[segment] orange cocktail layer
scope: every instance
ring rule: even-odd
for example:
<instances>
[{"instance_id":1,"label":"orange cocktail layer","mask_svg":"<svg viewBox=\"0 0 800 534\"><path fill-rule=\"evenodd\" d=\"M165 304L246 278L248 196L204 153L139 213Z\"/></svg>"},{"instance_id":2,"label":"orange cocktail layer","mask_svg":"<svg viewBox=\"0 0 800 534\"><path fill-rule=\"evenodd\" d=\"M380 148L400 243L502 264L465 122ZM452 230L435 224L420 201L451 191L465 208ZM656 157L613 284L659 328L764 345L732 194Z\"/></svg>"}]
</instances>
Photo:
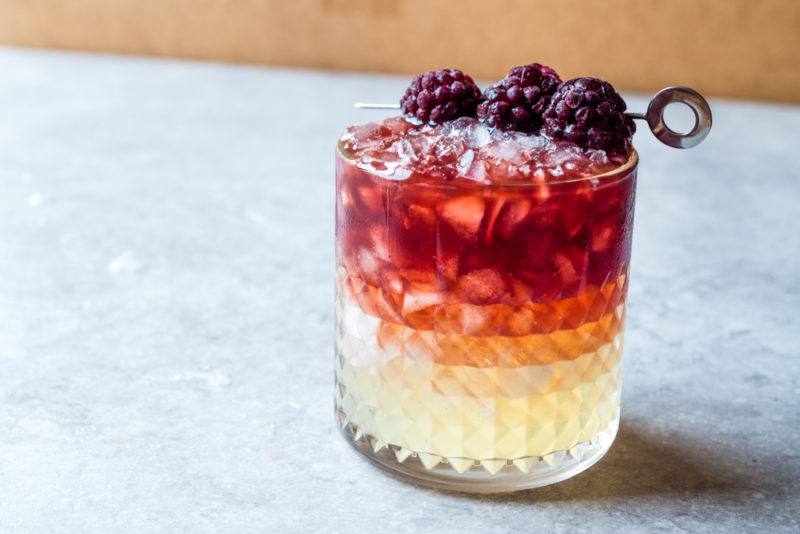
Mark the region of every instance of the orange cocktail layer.
<instances>
[{"instance_id":1,"label":"orange cocktail layer","mask_svg":"<svg viewBox=\"0 0 800 534\"><path fill-rule=\"evenodd\" d=\"M340 280L337 338L337 379L340 385L340 410L365 433L388 444L447 457L486 459L543 456L588 440L607 427L617 415L619 402L621 335L624 305L624 279L608 283L605 287L545 305L540 304L475 306L464 304L434 305L423 322L417 310L414 324L393 321L367 295L381 297L380 289L360 287L361 293L354 293L352 281L345 277ZM503 335L507 318L522 311L529 310L533 317L517 335ZM458 308L472 306L468 313Z\"/></svg>"}]
</instances>

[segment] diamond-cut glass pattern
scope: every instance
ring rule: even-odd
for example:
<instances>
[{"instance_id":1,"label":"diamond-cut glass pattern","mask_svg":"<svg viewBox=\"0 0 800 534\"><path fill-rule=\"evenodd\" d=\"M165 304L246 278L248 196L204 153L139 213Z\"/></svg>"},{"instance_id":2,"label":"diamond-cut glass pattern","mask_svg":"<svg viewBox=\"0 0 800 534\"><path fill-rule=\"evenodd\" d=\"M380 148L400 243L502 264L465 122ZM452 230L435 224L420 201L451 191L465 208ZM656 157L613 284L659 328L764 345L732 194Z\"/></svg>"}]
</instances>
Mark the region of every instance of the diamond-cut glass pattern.
<instances>
[{"instance_id":1,"label":"diamond-cut glass pattern","mask_svg":"<svg viewBox=\"0 0 800 534\"><path fill-rule=\"evenodd\" d=\"M591 298L560 304L572 308L572 315L595 319L575 324L567 321L548 332L516 336L455 334L418 329L366 313L358 303L350 301L340 284L337 305L337 405L343 426L368 441L369 450L391 450L391 458L401 462L415 457L425 469L448 467L458 473L478 467L493 475L507 467L525 472L538 463L548 468L576 461L596 448L597 437L615 427L619 412L621 342L624 307L618 288L596 290ZM575 309L584 301L585 309Z\"/></svg>"}]
</instances>

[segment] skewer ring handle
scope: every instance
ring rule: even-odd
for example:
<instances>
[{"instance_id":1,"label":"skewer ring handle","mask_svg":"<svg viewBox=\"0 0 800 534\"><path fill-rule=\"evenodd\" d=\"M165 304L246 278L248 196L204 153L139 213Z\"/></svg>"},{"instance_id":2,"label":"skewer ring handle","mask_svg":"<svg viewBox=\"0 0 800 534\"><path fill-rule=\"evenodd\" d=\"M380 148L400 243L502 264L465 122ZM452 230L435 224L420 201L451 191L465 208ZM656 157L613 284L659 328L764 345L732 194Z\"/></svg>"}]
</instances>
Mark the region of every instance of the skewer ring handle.
<instances>
[{"instance_id":1,"label":"skewer ring handle","mask_svg":"<svg viewBox=\"0 0 800 534\"><path fill-rule=\"evenodd\" d=\"M712 114L707 101L698 92L686 87L668 87L658 92L649 103L645 118L653 134L663 143L669 146L682 149L691 148L698 145L707 137L712 125ZM685 104L694 112L695 124L689 133L679 133L669 128L666 124L664 118L665 108L670 104L677 102Z\"/></svg>"}]
</instances>

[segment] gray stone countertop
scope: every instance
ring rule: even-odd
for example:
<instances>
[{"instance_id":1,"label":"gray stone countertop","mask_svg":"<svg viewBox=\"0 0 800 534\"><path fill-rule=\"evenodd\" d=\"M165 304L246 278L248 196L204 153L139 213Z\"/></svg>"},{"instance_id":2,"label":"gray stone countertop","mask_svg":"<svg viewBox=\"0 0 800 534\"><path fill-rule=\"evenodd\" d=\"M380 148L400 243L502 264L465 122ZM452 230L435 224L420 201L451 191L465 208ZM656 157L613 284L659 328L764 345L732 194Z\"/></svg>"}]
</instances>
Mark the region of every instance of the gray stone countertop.
<instances>
[{"instance_id":1,"label":"gray stone countertop","mask_svg":"<svg viewBox=\"0 0 800 534\"><path fill-rule=\"evenodd\" d=\"M608 455L591 470L557 486L507 495L476 497L421 489L390 478L356 455L339 435L333 418L333 145L344 126L382 115L350 108L354 100L393 101L401 93L405 78L7 49L0 49L0 522L1 532L340 532L376 530L399 532L799 531L800 520L800 107L712 100L715 128L702 147L684 152L666 148L642 130L635 136L641 158L626 344L621 432ZM631 109L644 109L644 98L631 96Z\"/></svg>"}]
</instances>

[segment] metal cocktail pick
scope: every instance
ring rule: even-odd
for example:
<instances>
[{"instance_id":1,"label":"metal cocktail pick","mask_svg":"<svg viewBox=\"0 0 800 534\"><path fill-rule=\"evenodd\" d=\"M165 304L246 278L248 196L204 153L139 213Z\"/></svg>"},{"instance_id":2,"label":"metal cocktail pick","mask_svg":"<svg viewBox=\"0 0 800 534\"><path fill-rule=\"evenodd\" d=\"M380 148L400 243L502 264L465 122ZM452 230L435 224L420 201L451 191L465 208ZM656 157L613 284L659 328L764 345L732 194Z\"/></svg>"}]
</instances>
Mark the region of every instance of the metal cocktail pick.
<instances>
[{"instance_id":1,"label":"metal cocktail pick","mask_svg":"<svg viewBox=\"0 0 800 534\"><path fill-rule=\"evenodd\" d=\"M662 89L650 100L646 113L627 112L626 115L633 119L646 121L651 131L661 142L669 146L682 149L691 148L698 145L707 137L712 125L712 115L709 105L702 95L690 88L676 86ZM694 112L695 122L693 127L688 133L679 133L669 128L666 124L664 118L665 108L670 104L676 102L685 104ZM360 103L355 103L355 107L359 109L400 109L400 104L370 103Z\"/></svg>"}]
</instances>

